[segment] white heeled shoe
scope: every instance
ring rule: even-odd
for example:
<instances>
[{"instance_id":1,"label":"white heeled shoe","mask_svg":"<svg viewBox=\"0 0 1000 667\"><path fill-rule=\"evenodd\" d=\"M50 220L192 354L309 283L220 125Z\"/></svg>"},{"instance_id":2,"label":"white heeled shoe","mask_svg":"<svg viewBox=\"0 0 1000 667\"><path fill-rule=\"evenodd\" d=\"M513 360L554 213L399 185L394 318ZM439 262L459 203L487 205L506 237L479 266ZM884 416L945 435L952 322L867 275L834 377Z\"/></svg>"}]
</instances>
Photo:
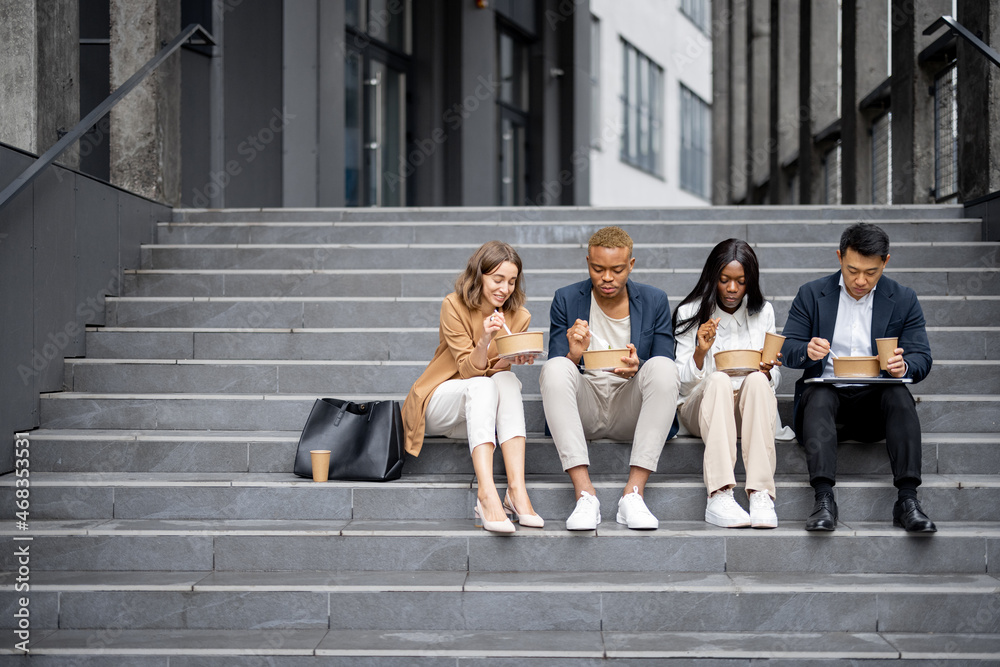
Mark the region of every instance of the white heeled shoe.
<instances>
[{"instance_id":1,"label":"white heeled shoe","mask_svg":"<svg viewBox=\"0 0 1000 667\"><path fill-rule=\"evenodd\" d=\"M486 531L507 534L514 533L516 529L512 522L505 516L504 520L500 521L492 521L485 518L485 512L482 507L481 502L477 499L474 513L476 521L475 525L483 527Z\"/></svg>"},{"instance_id":2,"label":"white heeled shoe","mask_svg":"<svg viewBox=\"0 0 1000 667\"><path fill-rule=\"evenodd\" d=\"M513 520L518 522L523 526L538 528L544 527L544 520L537 514L523 514L517 511L509 495L509 491L506 491L503 504L505 511L513 515Z\"/></svg>"}]
</instances>

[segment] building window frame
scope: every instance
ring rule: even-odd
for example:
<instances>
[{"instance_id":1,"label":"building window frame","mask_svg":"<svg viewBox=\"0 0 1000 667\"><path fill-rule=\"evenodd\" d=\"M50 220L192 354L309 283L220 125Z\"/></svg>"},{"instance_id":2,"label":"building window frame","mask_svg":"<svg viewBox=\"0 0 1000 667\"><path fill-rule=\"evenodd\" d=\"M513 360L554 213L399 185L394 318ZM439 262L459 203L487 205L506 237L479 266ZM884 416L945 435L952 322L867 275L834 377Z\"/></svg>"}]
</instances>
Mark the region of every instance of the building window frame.
<instances>
[{"instance_id":1,"label":"building window frame","mask_svg":"<svg viewBox=\"0 0 1000 667\"><path fill-rule=\"evenodd\" d=\"M932 193L937 203L957 201L958 191L958 136L957 83L958 71L957 64L953 61L936 75L933 86L934 108L934 189Z\"/></svg>"},{"instance_id":2,"label":"building window frame","mask_svg":"<svg viewBox=\"0 0 1000 667\"><path fill-rule=\"evenodd\" d=\"M665 76L663 68L622 37L623 67L623 81L621 99L623 115L623 129L620 156L621 161L665 181L663 168L664 86Z\"/></svg>"},{"instance_id":3,"label":"building window frame","mask_svg":"<svg viewBox=\"0 0 1000 667\"><path fill-rule=\"evenodd\" d=\"M707 35L711 35L711 5L710 0L680 0L679 5L680 14L682 14L703 33Z\"/></svg>"},{"instance_id":4,"label":"building window frame","mask_svg":"<svg viewBox=\"0 0 1000 667\"><path fill-rule=\"evenodd\" d=\"M892 136L891 109L872 120L870 131L871 137L871 204L886 205L892 204Z\"/></svg>"},{"instance_id":5,"label":"building window frame","mask_svg":"<svg viewBox=\"0 0 1000 667\"><path fill-rule=\"evenodd\" d=\"M682 189L706 200L711 201L711 106L685 85L680 84L680 147L679 184Z\"/></svg>"},{"instance_id":6,"label":"building window frame","mask_svg":"<svg viewBox=\"0 0 1000 667\"><path fill-rule=\"evenodd\" d=\"M591 103L591 116L590 121L591 147L598 150L602 149L600 83L601 47L601 23L599 18L591 14L590 65Z\"/></svg>"}]
</instances>

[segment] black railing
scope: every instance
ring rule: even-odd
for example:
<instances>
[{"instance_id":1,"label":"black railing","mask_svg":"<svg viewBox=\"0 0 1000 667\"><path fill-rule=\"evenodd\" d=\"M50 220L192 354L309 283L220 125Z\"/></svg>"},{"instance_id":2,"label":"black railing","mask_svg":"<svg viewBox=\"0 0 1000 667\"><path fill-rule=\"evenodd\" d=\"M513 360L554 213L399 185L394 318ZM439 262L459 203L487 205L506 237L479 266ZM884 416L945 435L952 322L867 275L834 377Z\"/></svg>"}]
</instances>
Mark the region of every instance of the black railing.
<instances>
[{"instance_id":1,"label":"black railing","mask_svg":"<svg viewBox=\"0 0 1000 667\"><path fill-rule=\"evenodd\" d=\"M190 24L126 81L82 119L5 188L0 193L0 211L12 199L32 182L44 169L50 165L71 145L77 141L99 121L103 116L170 56L196 35L200 35L203 41L194 43L216 45L215 39L199 24Z\"/></svg>"},{"instance_id":2,"label":"black railing","mask_svg":"<svg viewBox=\"0 0 1000 667\"><path fill-rule=\"evenodd\" d=\"M996 66L1000 67L1000 54L982 41L952 17L947 15L940 17L924 30L922 34L929 35L935 32L943 26L948 26L950 30L966 40Z\"/></svg>"}]
</instances>

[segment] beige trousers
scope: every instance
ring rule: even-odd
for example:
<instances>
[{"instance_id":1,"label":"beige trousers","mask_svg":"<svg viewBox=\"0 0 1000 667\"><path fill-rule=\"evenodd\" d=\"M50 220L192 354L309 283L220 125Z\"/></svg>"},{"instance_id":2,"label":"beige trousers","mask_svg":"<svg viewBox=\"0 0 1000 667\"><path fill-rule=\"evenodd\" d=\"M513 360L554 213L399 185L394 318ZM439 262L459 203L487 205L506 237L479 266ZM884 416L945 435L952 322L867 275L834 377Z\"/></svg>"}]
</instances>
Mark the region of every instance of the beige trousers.
<instances>
[{"instance_id":1,"label":"beige trousers","mask_svg":"<svg viewBox=\"0 0 1000 667\"><path fill-rule=\"evenodd\" d=\"M581 374L575 364L564 356L547 360L542 369L540 379L544 413L564 470L581 465L589 465L588 439L606 438L633 441L629 464L654 471L673 422L679 387L678 373L673 360L663 357L653 357L644 363L635 377L627 381L606 372L598 376Z\"/></svg>"},{"instance_id":2,"label":"beige trousers","mask_svg":"<svg viewBox=\"0 0 1000 667\"><path fill-rule=\"evenodd\" d=\"M747 490L765 490L774 498L775 445L774 436L777 409L776 398L769 385L767 377L761 372L753 372L745 378L739 390L734 394L730 377L723 372L714 372L702 381L688 398L677 410L680 421L693 435L702 437L705 446L703 466L704 482L709 493L736 484L734 470L737 460L736 442L738 429L741 437Z\"/></svg>"}]
</instances>

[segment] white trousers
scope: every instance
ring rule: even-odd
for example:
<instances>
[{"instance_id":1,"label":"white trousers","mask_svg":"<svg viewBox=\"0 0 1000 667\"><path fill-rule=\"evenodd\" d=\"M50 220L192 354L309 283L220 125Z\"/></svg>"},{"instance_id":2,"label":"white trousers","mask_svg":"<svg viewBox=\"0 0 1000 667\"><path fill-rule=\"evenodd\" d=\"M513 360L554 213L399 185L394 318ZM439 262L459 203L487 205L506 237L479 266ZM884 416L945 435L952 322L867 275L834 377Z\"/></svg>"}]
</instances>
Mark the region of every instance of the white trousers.
<instances>
[{"instance_id":1,"label":"white trousers","mask_svg":"<svg viewBox=\"0 0 1000 667\"><path fill-rule=\"evenodd\" d=\"M503 371L491 376L448 380L437 387L432 394L425 413L425 434L455 438L468 437L470 452L478 445L486 443L503 443L515 437L525 437L526 431L520 382L513 372Z\"/></svg>"}]
</instances>

